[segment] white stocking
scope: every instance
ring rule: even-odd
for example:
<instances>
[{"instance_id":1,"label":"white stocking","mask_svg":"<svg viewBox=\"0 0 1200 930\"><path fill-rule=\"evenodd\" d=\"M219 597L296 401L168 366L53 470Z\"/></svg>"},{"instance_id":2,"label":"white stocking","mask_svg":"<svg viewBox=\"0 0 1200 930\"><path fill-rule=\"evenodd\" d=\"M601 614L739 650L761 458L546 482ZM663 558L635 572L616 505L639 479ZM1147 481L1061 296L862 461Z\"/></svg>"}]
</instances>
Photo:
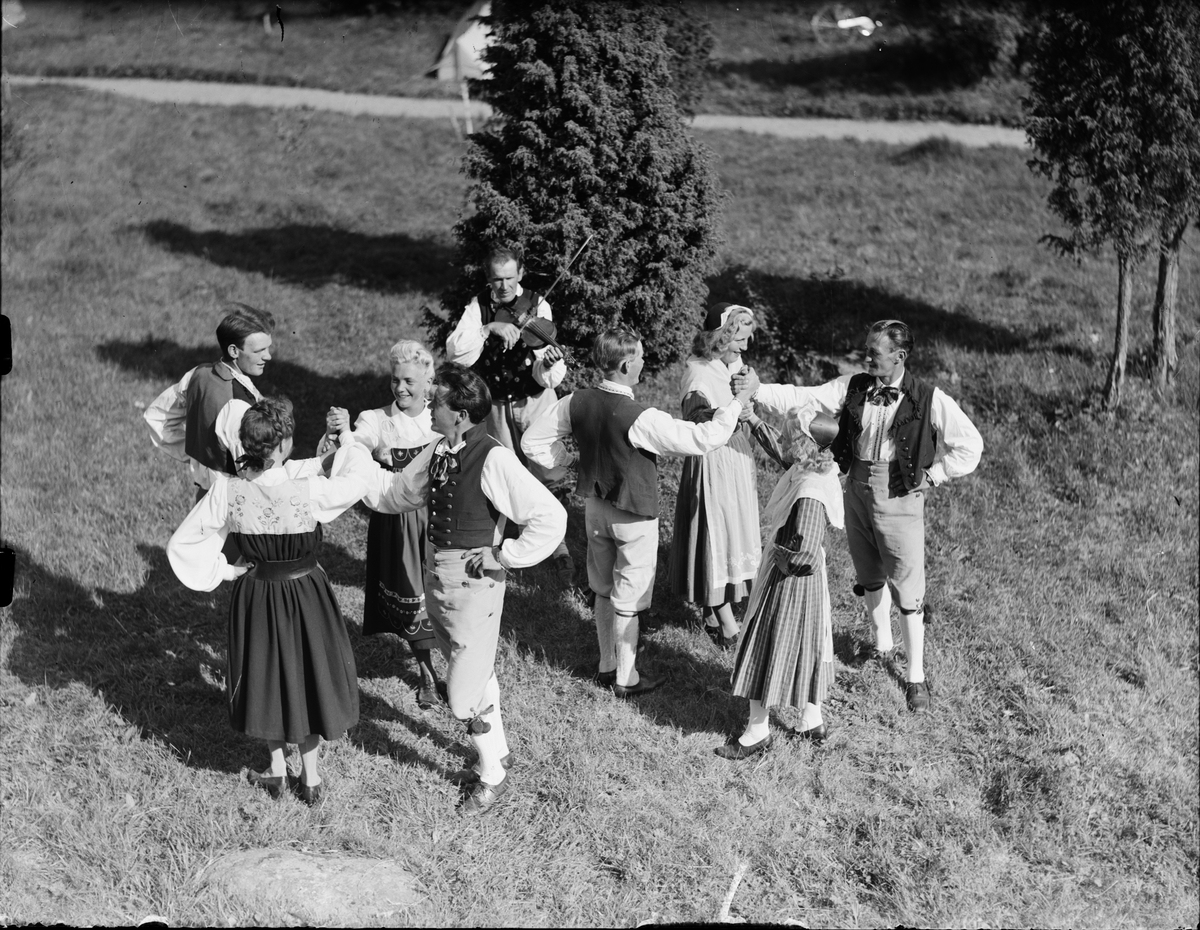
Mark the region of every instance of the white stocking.
<instances>
[{"instance_id":1,"label":"white stocking","mask_svg":"<svg viewBox=\"0 0 1200 930\"><path fill-rule=\"evenodd\" d=\"M600 595L595 598L594 613L600 655L598 669L602 673L612 672L617 666L617 662L614 639L614 612L611 598Z\"/></svg>"},{"instance_id":2,"label":"white stocking","mask_svg":"<svg viewBox=\"0 0 1200 930\"><path fill-rule=\"evenodd\" d=\"M613 609L613 626L616 656L616 684L625 687L631 687L638 684L640 677L635 667L639 628L638 614L636 612L628 613Z\"/></svg>"},{"instance_id":3,"label":"white stocking","mask_svg":"<svg viewBox=\"0 0 1200 930\"><path fill-rule=\"evenodd\" d=\"M882 652L889 652L894 646L890 616L892 603L889 587L886 583L877 591L866 591L864 597L869 618L873 626L876 648Z\"/></svg>"},{"instance_id":4,"label":"white stocking","mask_svg":"<svg viewBox=\"0 0 1200 930\"><path fill-rule=\"evenodd\" d=\"M739 739L739 743L745 746L751 745L765 739L769 734L769 707L760 701L751 698L749 702L749 718L745 730Z\"/></svg>"},{"instance_id":5,"label":"white stocking","mask_svg":"<svg viewBox=\"0 0 1200 930\"><path fill-rule=\"evenodd\" d=\"M907 682L923 682L925 678L923 667L924 637L924 611L911 614L901 614L901 628L905 649L908 655L908 663Z\"/></svg>"}]
</instances>

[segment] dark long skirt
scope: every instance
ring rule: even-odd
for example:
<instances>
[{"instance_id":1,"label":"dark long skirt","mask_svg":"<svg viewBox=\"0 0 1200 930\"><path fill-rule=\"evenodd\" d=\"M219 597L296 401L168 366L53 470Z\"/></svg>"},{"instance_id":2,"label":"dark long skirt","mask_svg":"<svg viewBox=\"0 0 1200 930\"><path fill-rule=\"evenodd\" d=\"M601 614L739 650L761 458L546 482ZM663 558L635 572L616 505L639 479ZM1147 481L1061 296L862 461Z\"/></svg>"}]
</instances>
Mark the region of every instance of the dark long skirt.
<instances>
[{"instance_id":1,"label":"dark long skirt","mask_svg":"<svg viewBox=\"0 0 1200 930\"><path fill-rule=\"evenodd\" d=\"M252 572L235 580L230 599L228 692L230 721L233 728L253 737L299 743L312 733L335 740L359 720L359 706L356 668L346 626L325 571L319 567L301 577L277 582L259 581ZM248 562L282 562L306 558L318 549L323 531L320 526L308 533L250 535L230 534Z\"/></svg>"}]
</instances>

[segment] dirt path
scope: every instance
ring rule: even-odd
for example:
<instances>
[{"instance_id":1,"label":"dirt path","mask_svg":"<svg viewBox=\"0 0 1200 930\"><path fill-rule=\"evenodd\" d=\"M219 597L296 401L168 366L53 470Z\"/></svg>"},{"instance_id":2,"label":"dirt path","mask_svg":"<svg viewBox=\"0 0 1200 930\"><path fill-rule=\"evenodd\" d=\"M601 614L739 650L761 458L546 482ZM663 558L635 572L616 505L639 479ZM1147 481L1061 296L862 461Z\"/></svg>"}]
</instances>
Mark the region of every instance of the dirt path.
<instances>
[{"instance_id":1,"label":"dirt path","mask_svg":"<svg viewBox=\"0 0 1200 930\"><path fill-rule=\"evenodd\" d=\"M219 83L108 78L50 78L9 75L13 88L57 83L159 103L175 103L217 106L250 106L270 108L308 108L349 114L393 118L400 117L462 119L467 111L461 101L445 99L423 99L354 94L315 89ZM970 147L1002 146L1027 147L1024 131L1001 127L932 122L757 117L722 115L697 115L692 125L699 130L737 130L794 139L841 138L910 145L931 137L945 137ZM473 102L469 106L472 120L479 120L491 112L485 103Z\"/></svg>"}]
</instances>

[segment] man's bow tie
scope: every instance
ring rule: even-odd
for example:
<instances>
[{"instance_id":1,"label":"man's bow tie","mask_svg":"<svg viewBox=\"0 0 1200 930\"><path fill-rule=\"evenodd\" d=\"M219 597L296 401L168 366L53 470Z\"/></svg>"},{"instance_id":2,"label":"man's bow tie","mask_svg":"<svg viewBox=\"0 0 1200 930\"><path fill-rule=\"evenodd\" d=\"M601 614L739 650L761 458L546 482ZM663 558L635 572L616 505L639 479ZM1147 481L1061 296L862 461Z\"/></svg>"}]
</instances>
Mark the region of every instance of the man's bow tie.
<instances>
[{"instance_id":1,"label":"man's bow tie","mask_svg":"<svg viewBox=\"0 0 1200 930\"><path fill-rule=\"evenodd\" d=\"M874 389L868 393L868 402L874 405L885 406L892 404L899 400L901 391L898 388L890 386L881 386Z\"/></svg>"},{"instance_id":2,"label":"man's bow tie","mask_svg":"<svg viewBox=\"0 0 1200 930\"><path fill-rule=\"evenodd\" d=\"M458 473L460 468L457 454L441 451L435 451L432 456L429 469L431 481L440 486L446 482L449 475Z\"/></svg>"}]
</instances>

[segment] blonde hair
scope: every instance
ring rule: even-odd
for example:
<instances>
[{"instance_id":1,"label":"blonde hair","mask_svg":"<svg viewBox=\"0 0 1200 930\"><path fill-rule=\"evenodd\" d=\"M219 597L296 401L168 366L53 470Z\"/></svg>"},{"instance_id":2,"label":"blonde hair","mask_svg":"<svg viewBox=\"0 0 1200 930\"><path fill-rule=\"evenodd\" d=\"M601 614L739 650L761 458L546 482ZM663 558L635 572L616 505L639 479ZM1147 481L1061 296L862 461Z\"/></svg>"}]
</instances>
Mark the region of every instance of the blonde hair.
<instances>
[{"instance_id":1,"label":"blonde hair","mask_svg":"<svg viewBox=\"0 0 1200 930\"><path fill-rule=\"evenodd\" d=\"M822 449L808 434L803 425L804 421L801 417L802 407L793 407L785 413L781 436L781 444L785 458L794 465L799 465L802 471L819 472L827 471L834 461L832 453L828 448Z\"/></svg>"},{"instance_id":2,"label":"blonde hair","mask_svg":"<svg viewBox=\"0 0 1200 930\"><path fill-rule=\"evenodd\" d=\"M391 347L388 355L390 368L399 364L413 362L423 365L427 373L433 373L434 363L432 355L420 342L413 340L401 340Z\"/></svg>"},{"instance_id":3,"label":"blonde hair","mask_svg":"<svg viewBox=\"0 0 1200 930\"><path fill-rule=\"evenodd\" d=\"M700 329L693 342L693 355L708 360L720 357L730 348L743 321L747 321L753 326L757 322L753 311L746 307L736 306L730 308L728 317L719 329L711 331Z\"/></svg>"}]
</instances>

